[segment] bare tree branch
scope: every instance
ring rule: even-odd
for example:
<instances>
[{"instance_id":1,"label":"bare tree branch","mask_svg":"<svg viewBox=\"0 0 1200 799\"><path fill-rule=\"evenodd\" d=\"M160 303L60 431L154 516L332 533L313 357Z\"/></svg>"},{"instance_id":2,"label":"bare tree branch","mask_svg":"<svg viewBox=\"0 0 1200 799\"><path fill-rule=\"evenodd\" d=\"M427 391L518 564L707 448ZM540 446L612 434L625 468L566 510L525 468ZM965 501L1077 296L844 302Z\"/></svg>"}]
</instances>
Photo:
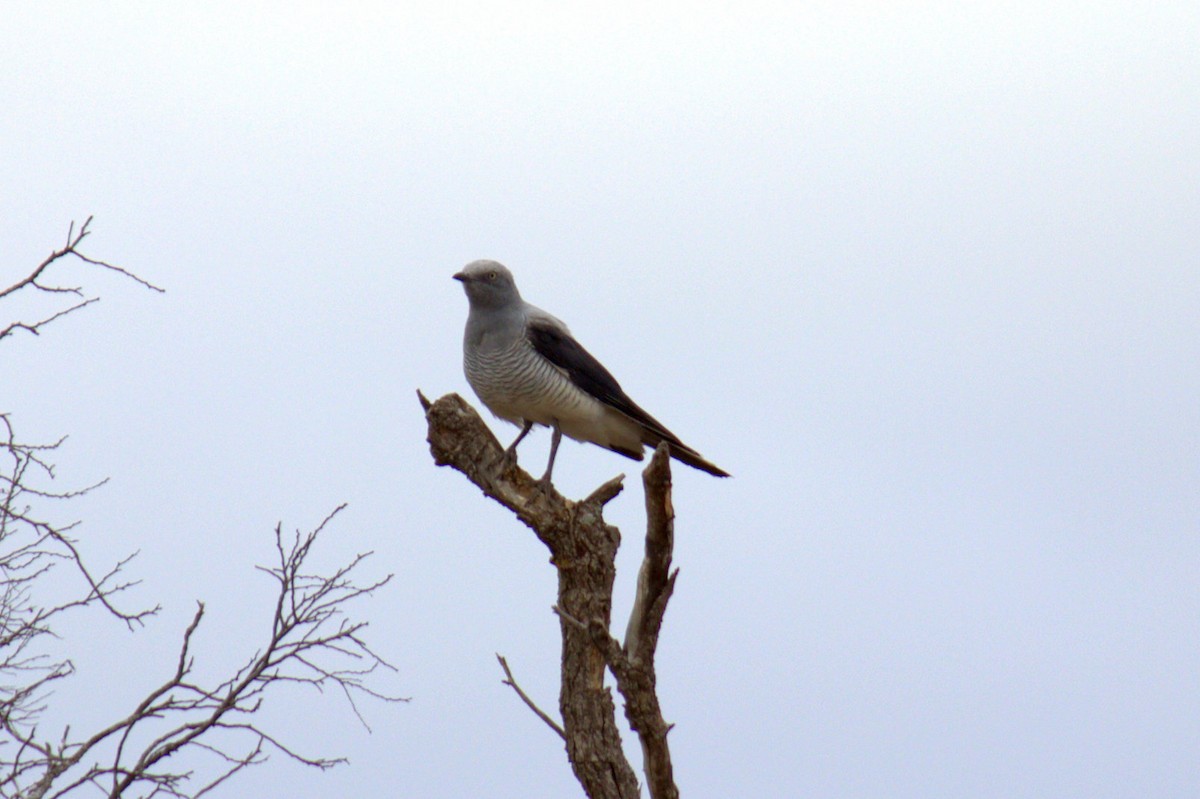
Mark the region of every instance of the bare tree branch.
<instances>
[{"instance_id":1,"label":"bare tree branch","mask_svg":"<svg viewBox=\"0 0 1200 799\"><path fill-rule=\"evenodd\" d=\"M627 719L642 741L649 788L654 799L677 798L666 739L669 727L662 719L655 688L654 659L659 631L676 576L670 570L673 511L671 507L669 460L665 447L658 451L646 471L648 522L647 551L630 628L632 643L624 649L609 631L619 530L603 521L603 506L622 491L622 475L605 483L579 503L564 498L552 487L543 492L531 476L503 459L503 450L476 412L458 395L447 395L432 403L418 392L428 423L428 438L435 463L456 468L489 496L511 510L549 548L560 581L556 606L563 641L560 706L569 762L590 799L630 799L639 796L638 781L622 749L611 692L604 684L605 671L612 671L625 701ZM502 658L509 684L526 703L550 723L515 684Z\"/></svg>"},{"instance_id":2,"label":"bare tree branch","mask_svg":"<svg viewBox=\"0 0 1200 799\"><path fill-rule=\"evenodd\" d=\"M656 681L655 658L660 630L668 602L673 592L678 569L671 570L674 536L674 511L671 495L672 488L668 449L661 443L643 474L647 520L644 560L639 571L637 592L627 628L624 650L615 654L607 644L604 650L625 702L626 716L633 730L638 733L643 752L644 770L651 799L678 799L678 789L675 784L667 736L671 728L663 718L655 689Z\"/></svg>"},{"instance_id":3,"label":"bare tree branch","mask_svg":"<svg viewBox=\"0 0 1200 799\"><path fill-rule=\"evenodd\" d=\"M0 301L26 289L49 294L68 294L83 298L83 287L56 285L43 281L48 269L61 259L72 256L85 263L115 272L151 290L161 293L165 290L121 267L85 255L79 251L79 246L90 233L88 229L93 217L89 216L77 231L74 222L70 224L65 245L49 254L32 272L0 292ZM20 329L39 336L41 328L66 315L99 301L99 297L86 298L37 321L32 322L14 321L0 329L0 341Z\"/></svg>"},{"instance_id":4,"label":"bare tree branch","mask_svg":"<svg viewBox=\"0 0 1200 799\"><path fill-rule=\"evenodd\" d=\"M265 761L268 748L300 763L324 770L345 762L344 758L320 758L301 754L251 720L274 685L286 683L340 689L361 721L355 697L365 695L391 703L409 700L380 693L364 681L379 669L395 669L372 651L361 636L367 625L346 617L346 605L388 584L391 575L362 586L353 581L354 571L370 554L360 555L328 576L307 573L303 568L316 540L345 505L334 510L313 531L288 538L276 526L277 565L260 568L277 582L278 593L265 644L234 675L215 685L204 686L192 680L195 665L194 638L206 611L201 602L183 636L173 673L122 717L84 739L72 740L68 729L57 746L39 740L29 719L0 714L0 729L20 748L8 757L0 757L0 796L59 797L89 783L111 798L125 796L134 790L175 797L200 797L245 768ZM185 751L203 755L218 763L217 776L200 784L193 770L171 766ZM33 774L37 779L23 788Z\"/></svg>"},{"instance_id":5,"label":"bare tree branch","mask_svg":"<svg viewBox=\"0 0 1200 799\"><path fill-rule=\"evenodd\" d=\"M40 507L87 494L105 481L80 489L51 488L56 473L50 459L64 441L34 445L19 439L8 415L0 413L0 797L35 799L61 797L81 791L112 797L200 797L208 794L248 767L265 762L272 751L309 766L325 770L346 760L301 754L263 726L254 716L283 685L301 685L323 692L336 687L365 728L357 700L364 696L388 702L408 701L373 688L376 672L395 669L371 649L364 637L367 624L349 616L349 605L386 585L392 576L360 584L357 575L371 553L361 553L330 573L309 572L306 564L320 536L344 506L339 506L309 532L284 535L281 524L275 528L275 563L260 569L276 583L277 592L271 622L260 647L232 675L206 683L196 678L196 637L206 611L201 602L185 630L172 671L129 710L108 725L82 736L65 727L56 741L41 735L38 726L54 684L75 674L72 662L48 657L41 643L55 636L53 622L64 612L96 605L134 629L159 609L128 611L117 606L117 595L138 583L122 580L132 554L102 573L88 567L71 531L77 524L57 525L42 518ZM81 254L77 249L88 233L89 218L77 231L72 223L66 242L23 279L0 292L1 301L23 290L83 297L82 288L50 283L47 270L66 255L117 273L157 292L162 290L122 268ZM55 604L40 601L37 588L64 562L83 579L75 597ZM44 325L96 301L91 297L33 323L15 322L0 330L0 341L19 328L37 334Z\"/></svg>"},{"instance_id":6,"label":"bare tree branch","mask_svg":"<svg viewBox=\"0 0 1200 799\"><path fill-rule=\"evenodd\" d=\"M0 795L21 795L8 792L9 783L21 785L34 780L30 795L41 795L60 773L44 766L57 756L54 746L36 741L33 734L53 684L75 673L71 661L47 657L43 644L53 637L54 620L66 612L97 604L130 627L141 624L158 608L130 612L117 606L116 596L137 583L120 579L132 556L122 559L99 577L90 570L68 532L76 525L56 526L33 516L32 503L46 504L85 495L98 486L62 491L42 487L39 479L53 479L54 469L48 458L63 441L48 444L29 444L18 439L9 416L0 413L0 680L0 743L9 743L9 751L0 748L0 775ZM41 602L35 590L63 562L83 578L83 590L73 598L50 603Z\"/></svg>"}]
</instances>

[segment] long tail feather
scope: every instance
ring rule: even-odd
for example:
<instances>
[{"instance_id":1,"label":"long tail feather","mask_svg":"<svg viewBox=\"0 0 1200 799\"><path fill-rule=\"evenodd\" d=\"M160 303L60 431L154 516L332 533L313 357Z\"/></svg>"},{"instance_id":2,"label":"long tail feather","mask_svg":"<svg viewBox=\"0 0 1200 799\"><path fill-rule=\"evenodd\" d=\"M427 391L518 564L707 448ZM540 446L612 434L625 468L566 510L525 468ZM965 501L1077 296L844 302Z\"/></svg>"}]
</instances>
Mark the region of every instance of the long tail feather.
<instances>
[{"instance_id":1,"label":"long tail feather","mask_svg":"<svg viewBox=\"0 0 1200 799\"><path fill-rule=\"evenodd\" d=\"M677 460L692 467L718 477L728 477L732 475L705 459L698 452L684 444L673 436L663 436L660 431L643 428L643 441L650 446L656 447L660 441L666 441L672 457Z\"/></svg>"}]
</instances>

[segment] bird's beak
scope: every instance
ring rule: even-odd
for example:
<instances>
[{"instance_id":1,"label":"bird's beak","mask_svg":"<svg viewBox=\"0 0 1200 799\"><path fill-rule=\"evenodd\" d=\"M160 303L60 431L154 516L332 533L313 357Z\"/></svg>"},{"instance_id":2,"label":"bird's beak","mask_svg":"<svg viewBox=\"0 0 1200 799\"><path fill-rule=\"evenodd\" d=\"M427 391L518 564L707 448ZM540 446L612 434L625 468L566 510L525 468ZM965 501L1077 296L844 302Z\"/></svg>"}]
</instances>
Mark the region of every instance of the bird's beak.
<instances>
[{"instance_id":1,"label":"bird's beak","mask_svg":"<svg viewBox=\"0 0 1200 799\"><path fill-rule=\"evenodd\" d=\"M468 281L468 275L464 272L460 272L453 275L453 279L458 280L464 282L464 283Z\"/></svg>"}]
</instances>

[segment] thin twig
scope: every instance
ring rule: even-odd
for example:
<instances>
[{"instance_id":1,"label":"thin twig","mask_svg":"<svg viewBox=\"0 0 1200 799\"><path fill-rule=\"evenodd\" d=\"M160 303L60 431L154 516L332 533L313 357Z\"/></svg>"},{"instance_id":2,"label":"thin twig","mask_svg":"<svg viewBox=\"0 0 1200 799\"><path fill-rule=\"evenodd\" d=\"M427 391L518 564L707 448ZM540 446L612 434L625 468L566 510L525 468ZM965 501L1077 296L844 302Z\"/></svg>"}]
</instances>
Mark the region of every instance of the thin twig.
<instances>
[{"instance_id":1,"label":"thin twig","mask_svg":"<svg viewBox=\"0 0 1200 799\"><path fill-rule=\"evenodd\" d=\"M505 658L497 652L496 656L505 674L506 679L502 681L502 684L510 686L527 706L546 724L553 730L565 741L566 734L562 727L547 714L538 707L533 701L520 687L515 680Z\"/></svg>"},{"instance_id":2,"label":"thin twig","mask_svg":"<svg viewBox=\"0 0 1200 799\"><path fill-rule=\"evenodd\" d=\"M71 294L83 298L83 289L78 286L53 285L42 281L50 267L61 259L71 255L85 263L115 272L155 292L166 293L164 289L124 268L99 259L95 259L78 251L81 244L90 233L89 227L93 219L90 215L76 231L74 221L70 224L65 245L61 248L53 251L26 276L0 291L0 301L25 289L48 294ZM15 321L0 329L0 341L20 330L39 336L42 328L63 317L99 301L100 297L90 297L34 322Z\"/></svg>"}]
</instances>

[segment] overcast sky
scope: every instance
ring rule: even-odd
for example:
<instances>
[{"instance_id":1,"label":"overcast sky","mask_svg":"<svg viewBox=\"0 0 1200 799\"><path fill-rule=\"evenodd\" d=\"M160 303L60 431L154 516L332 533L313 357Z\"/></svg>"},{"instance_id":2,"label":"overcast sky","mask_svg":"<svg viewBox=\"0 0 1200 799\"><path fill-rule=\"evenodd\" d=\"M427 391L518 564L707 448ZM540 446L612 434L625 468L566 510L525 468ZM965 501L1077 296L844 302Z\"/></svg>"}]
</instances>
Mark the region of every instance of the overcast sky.
<instances>
[{"instance_id":1,"label":"overcast sky","mask_svg":"<svg viewBox=\"0 0 1200 799\"><path fill-rule=\"evenodd\" d=\"M415 391L471 395L459 365L466 301L450 274L477 257L508 264L525 298L563 318L634 399L735 478L676 468L678 586L659 649L659 688L685 797L1197 797L1200 780L1200 9L1192 3L843 4L520 4L10 4L0 25L0 285L21 277L63 240L69 221L96 215L86 250L166 287L163 297L106 274L63 272L104 298L97 306L0 345L0 408L31 441L71 435L57 457L62 488L111 477L105 488L54 513L85 520L78 537L99 562L138 549L136 599L165 610L136 636L100 616L81 617L61 630L80 673L56 695L46 728L73 719L77 731L115 719L173 668L177 639L199 598L209 607L199 644L211 675L252 655L267 623L272 526L308 529L341 501L350 507L324 540L323 565L372 549L365 576L395 573L393 584L360 606L372 644L400 670L378 687L413 698L409 705L363 704L369 735L336 696L286 695L268 709L275 731L307 754L348 755L351 765L320 774L277 760L229 785L221 796L580 797L558 739L504 687L493 653L504 653L527 691L547 709L556 707L559 644L553 569L531 533L454 472L433 467ZM623 631L638 563L642 494L636 463L571 441L560 450L554 477L562 493L579 498L619 471L631 478L607 514L625 533L614 628ZM550 437L542 430L521 446L521 463L540 475ZM517 430L488 417L506 443Z\"/></svg>"}]
</instances>

